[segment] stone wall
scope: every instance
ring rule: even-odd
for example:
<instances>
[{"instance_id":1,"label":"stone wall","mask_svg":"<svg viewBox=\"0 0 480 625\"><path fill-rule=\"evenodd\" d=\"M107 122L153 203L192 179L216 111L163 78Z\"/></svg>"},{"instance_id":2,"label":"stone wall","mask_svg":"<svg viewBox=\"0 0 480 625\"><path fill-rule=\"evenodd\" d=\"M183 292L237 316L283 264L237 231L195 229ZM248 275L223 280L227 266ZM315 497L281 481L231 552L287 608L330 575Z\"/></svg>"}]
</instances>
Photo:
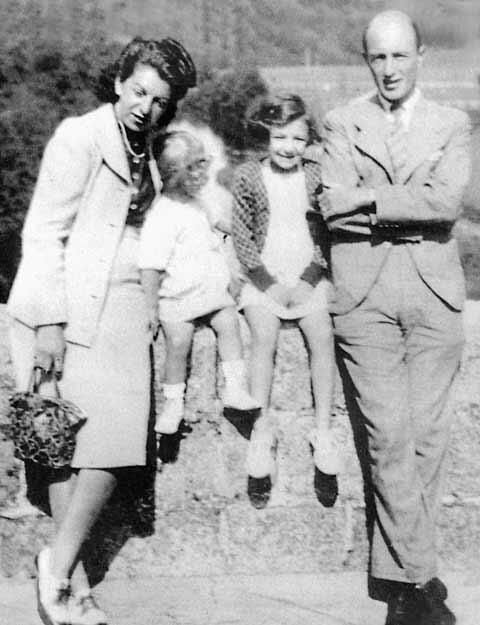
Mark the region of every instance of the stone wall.
<instances>
[{"instance_id":1,"label":"stone wall","mask_svg":"<svg viewBox=\"0 0 480 625\"><path fill-rule=\"evenodd\" d=\"M217 382L214 336L209 328L199 328L195 336L187 401L187 424L180 436L163 438L156 449L153 441L151 466L124 481L99 523L99 539L89 545L91 572L97 580L109 570L109 576L151 575L181 575L268 572L310 572L343 569L364 569L366 565L366 544L362 485L350 429L340 391L335 402L334 425L345 451L345 467L340 477L340 497L334 509L325 509L317 502L312 489L313 464L306 436L313 423L305 347L297 328L282 329L276 366L273 400L280 433L279 475L267 507L260 511L252 506L247 495L244 468L246 441L223 417L215 397ZM468 341L461 373L452 398L456 418L448 464L447 482L440 520L439 540L442 557L451 567L476 567L476 556L471 547L480 539L479 424L480 322L476 322L480 307L473 303L468 309L466 324ZM52 533L51 521L46 515L13 519L1 518L2 513L13 501L17 491L20 466L13 458L11 442L3 440L0 445L0 576L23 576L33 574L33 556ZM6 320L4 308L0 308L0 413L4 409L11 384L9 355L6 346ZM157 399L163 360L162 341L155 348Z\"/></svg>"}]
</instances>

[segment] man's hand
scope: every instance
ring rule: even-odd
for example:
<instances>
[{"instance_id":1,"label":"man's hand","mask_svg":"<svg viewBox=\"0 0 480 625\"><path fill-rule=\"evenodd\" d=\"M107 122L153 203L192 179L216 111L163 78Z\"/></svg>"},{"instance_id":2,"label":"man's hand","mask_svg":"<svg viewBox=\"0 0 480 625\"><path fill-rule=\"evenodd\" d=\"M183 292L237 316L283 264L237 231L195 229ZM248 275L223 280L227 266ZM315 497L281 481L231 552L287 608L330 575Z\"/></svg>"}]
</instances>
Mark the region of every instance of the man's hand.
<instances>
[{"instance_id":1,"label":"man's hand","mask_svg":"<svg viewBox=\"0 0 480 625\"><path fill-rule=\"evenodd\" d=\"M265 292L269 297L279 304L285 306L289 306L292 289L281 284L275 283L268 288Z\"/></svg>"},{"instance_id":2,"label":"man's hand","mask_svg":"<svg viewBox=\"0 0 480 625\"><path fill-rule=\"evenodd\" d=\"M340 185L333 185L329 187L325 187L319 198L320 209L325 220L367 209L371 207L375 201L375 195L373 190L366 188L348 187Z\"/></svg>"},{"instance_id":3,"label":"man's hand","mask_svg":"<svg viewBox=\"0 0 480 625\"><path fill-rule=\"evenodd\" d=\"M291 290L290 297L289 307L296 306L302 304L307 301L313 291L314 287L304 280L300 279L294 288Z\"/></svg>"},{"instance_id":4,"label":"man's hand","mask_svg":"<svg viewBox=\"0 0 480 625\"><path fill-rule=\"evenodd\" d=\"M34 366L42 369L46 372L52 371L58 379L62 376L65 351L66 346L64 334L63 326L58 324L39 326L36 331L36 338L34 352Z\"/></svg>"}]
</instances>

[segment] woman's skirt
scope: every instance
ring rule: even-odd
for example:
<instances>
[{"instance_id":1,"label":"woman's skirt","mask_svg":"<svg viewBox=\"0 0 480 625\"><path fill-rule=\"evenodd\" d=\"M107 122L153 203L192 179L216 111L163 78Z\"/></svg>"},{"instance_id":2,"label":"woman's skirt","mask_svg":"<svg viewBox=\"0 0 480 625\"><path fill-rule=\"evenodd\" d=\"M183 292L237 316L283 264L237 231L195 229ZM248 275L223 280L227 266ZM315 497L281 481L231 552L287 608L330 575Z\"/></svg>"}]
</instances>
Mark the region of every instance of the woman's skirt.
<instances>
[{"instance_id":1,"label":"woman's skirt","mask_svg":"<svg viewBox=\"0 0 480 625\"><path fill-rule=\"evenodd\" d=\"M73 468L112 468L146 464L146 445L150 406L150 385L151 381L150 344L146 308L137 263L138 231L131 227L127 227L119 248L112 270L106 298L94 341L90 347L83 346L68 342L65 356L64 371L59 387L62 396L72 401L85 411L88 419L78 432L76 447L72 463ZM11 335L12 355L19 390L27 387L33 362L34 330L17 321L13 321ZM51 395L51 383L46 382L40 392Z\"/></svg>"}]
</instances>

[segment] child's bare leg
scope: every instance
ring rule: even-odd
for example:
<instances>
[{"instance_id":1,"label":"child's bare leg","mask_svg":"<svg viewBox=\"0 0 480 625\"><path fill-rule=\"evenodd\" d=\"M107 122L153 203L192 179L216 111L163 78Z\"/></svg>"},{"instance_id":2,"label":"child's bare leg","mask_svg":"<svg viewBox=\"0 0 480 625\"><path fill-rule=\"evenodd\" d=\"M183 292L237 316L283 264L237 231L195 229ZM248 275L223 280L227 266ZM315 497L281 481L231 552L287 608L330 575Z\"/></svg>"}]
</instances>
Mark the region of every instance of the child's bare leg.
<instances>
[{"instance_id":1,"label":"child's bare leg","mask_svg":"<svg viewBox=\"0 0 480 625\"><path fill-rule=\"evenodd\" d=\"M250 378L250 390L252 395L259 403L262 408L261 415L254 424L247 453L247 471L250 476L257 478L262 478L269 475L273 477L276 471L275 458L276 438L274 426L267 411L269 403L273 374L275 354L280 326L280 320L268 310L259 306L246 306L245 311L245 316L251 332L251 355L249 372Z\"/></svg>"},{"instance_id":2,"label":"child's bare leg","mask_svg":"<svg viewBox=\"0 0 480 625\"><path fill-rule=\"evenodd\" d=\"M333 399L335 377L333 335L330 317L326 311L318 311L307 316L300 320L299 325L305 337L310 354L310 362L312 385L315 405L316 427L310 434L309 438L313 448L313 457L315 466L314 483L314 488L318 501L327 508L333 506L338 496L338 485L337 476L341 467L340 454L330 427L330 418Z\"/></svg>"},{"instance_id":3,"label":"child's bare leg","mask_svg":"<svg viewBox=\"0 0 480 625\"><path fill-rule=\"evenodd\" d=\"M249 410L260 407L249 392L245 362L243 358L243 346L241 338L239 319L236 309L231 305L214 313L209 320L217 336L219 356L222 362L222 368L225 380L225 388L223 394L223 405L242 410Z\"/></svg>"},{"instance_id":4,"label":"child's bare leg","mask_svg":"<svg viewBox=\"0 0 480 625\"><path fill-rule=\"evenodd\" d=\"M246 306L244 312L251 334L251 351L249 371L251 393L260 404L262 408L267 408L269 403L273 375L274 361L280 326L280 320L268 310L259 306Z\"/></svg>"},{"instance_id":5,"label":"child's bare leg","mask_svg":"<svg viewBox=\"0 0 480 625\"><path fill-rule=\"evenodd\" d=\"M327 311L318 311L306 316L298 322L307 344L310 356L310 368L315 410L316 428L319 433L328 432L330 428L330 418L333 399L335 376L333 334L330 316Z\"/></svg>"},{"instance_id":6,"label":"child's bare leg","mask_svg":"<svg viewBox=\"0 0 480 625\"><path fill-rule=\"evenodd\" d=\"M212 314L210 321L211 325L217 336L219 354L222 361L238 360L243 359L243 346L240 333L240 327L238 314L234 306L228 306Z\"/></svg>"},{"instance_id":7,"label":"child's bare leg","mask_svg":"<svg viewBox=\"0 0 480 625\"><path fill-rule=\"evenodd\" d=\"M165 383L171 385L185 382L188 353L191 347L193 337L194 327L193 323L189 321L172 322L162 321L161 324L164 332L166 345Z\"/></svg>"},{"instance_id":8,"label":"child's bare leg","mask_svg":"<svg viewBox=\"0 0 480 625\"><path fill-rule=\"evenodd\" d=\"M162 327L164 332L166 345L165 379L163 387L165 402L162 412L156 420L155 429L159 434L172 434L177 431L184 414L184 397L187 361L193 338L194 326L192 322L188 321L170 322L162 321Z\"/></svg>"}]
</instances>

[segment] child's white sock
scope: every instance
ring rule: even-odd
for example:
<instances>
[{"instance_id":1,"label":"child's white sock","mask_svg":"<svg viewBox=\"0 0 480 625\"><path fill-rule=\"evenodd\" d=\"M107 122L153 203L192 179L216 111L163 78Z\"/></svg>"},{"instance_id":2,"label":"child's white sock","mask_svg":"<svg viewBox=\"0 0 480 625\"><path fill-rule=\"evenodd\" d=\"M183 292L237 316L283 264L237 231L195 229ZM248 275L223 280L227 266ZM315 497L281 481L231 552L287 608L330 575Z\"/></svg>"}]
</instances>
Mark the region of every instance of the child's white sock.
<instances>
[{"instance_id":1,"label":"child's white sock","mask_svg":"<svg viewBox=\"0 0 480 625\"><path fill-rule=\"evenodd\" d=\"M225 406L236 408L240 410L250 410L259 407L259 403L251 396L248 390L246 365L244 359L233 359L235 360L222 361L221 365L225 380L225 386L222 399Z\"/></svg>"},{"instance_id":2,"label":"child's white sock","mask_svg":"<svg viewBox=\"0 0 480 625\"><path fill-rule=\"evenodd\" d=\"M177 399L179 398L183 400L185 390L186 386L185 382L180 383L170 384L164 383L163 388L163 393L165 398L170 399Z\"/></svg>"},{"instance_id":3,"label":"child's white sock","mask_svg":"<svg viewBox=\"0 0 480 625\"><path fill-rule=\"evenodd\" d=\"M184 394L186 386L184 382L173 384L164 384L163 389L165 400L162 412L157 418L155 426L155 431L162 434L173 434L177 431L184 414Z\"/></svg>"}]
</instances>

